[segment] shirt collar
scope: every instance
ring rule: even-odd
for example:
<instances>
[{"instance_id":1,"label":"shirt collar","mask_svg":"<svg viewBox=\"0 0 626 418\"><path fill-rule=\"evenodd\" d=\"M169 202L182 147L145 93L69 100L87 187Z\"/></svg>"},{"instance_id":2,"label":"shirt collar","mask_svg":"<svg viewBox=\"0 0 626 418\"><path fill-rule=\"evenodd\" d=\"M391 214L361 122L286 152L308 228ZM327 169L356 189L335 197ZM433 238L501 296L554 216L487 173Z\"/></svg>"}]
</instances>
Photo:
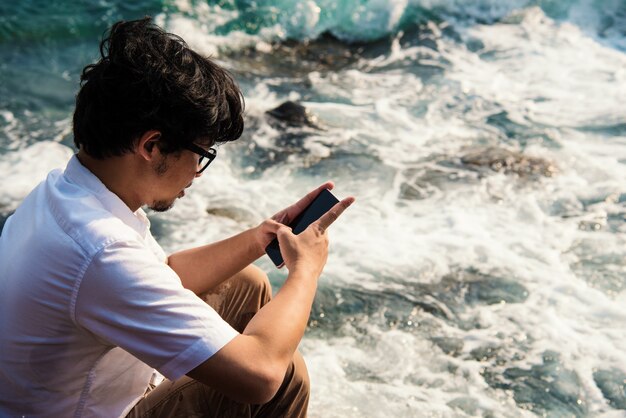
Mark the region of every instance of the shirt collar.
<instances>
[{"instance_id":1,"label":"shirt collar","mask_svg":"<svg viewBox=\"0 0 626 418\"><path fill-rule=\"evenodd\" d=\"M145 213L140 207L134 214L127 205L115 194L108 189L91 171L81 164L81 163L75 154L69 161L65 170L64 176L73 183L89 191L100 201L104 208L135 230L144 237L150 225L150 223Z\"/></svg>"}]
</instances>

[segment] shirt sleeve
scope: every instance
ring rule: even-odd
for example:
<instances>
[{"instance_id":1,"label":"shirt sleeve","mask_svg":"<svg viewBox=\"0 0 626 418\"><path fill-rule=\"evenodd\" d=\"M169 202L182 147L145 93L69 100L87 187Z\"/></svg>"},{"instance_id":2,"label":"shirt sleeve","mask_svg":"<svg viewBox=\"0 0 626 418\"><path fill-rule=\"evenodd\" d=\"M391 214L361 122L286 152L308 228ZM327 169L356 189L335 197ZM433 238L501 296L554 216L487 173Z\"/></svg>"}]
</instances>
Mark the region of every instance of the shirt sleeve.
<instances>
[{"instance_id":1,"label":"shirt sleeve","mask_svg":"<svg viewBox=\"0 0 626 418\"><path fill-rule=\"evenodd\" d=\"M191 291L183 287L177 274L166 264L158 260L153 253L138 242L123 242L115 242L107 246L95 256L85 272L76 297L74 316L78 324L108 343L121 347L171 380L178 379L209 358L239 334L209 306Z\"/></svg>"}]
</instances>

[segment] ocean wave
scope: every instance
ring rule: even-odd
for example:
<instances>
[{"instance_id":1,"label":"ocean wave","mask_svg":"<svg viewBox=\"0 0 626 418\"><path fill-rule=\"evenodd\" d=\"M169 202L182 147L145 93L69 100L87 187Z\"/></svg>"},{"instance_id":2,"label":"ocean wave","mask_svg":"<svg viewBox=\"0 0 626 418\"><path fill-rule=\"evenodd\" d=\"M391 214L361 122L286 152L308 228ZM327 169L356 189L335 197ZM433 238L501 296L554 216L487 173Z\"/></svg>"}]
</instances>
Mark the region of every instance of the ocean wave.
<instances>
[{"instance_id":1,"label":"ocean wave","mask_svg":"<svg viewBox=\"0 0 626 418\"><path fill-rule=\"evenodd\" d=\"M231 48L239 44L290 39L305 42L329 34L345 43L367 43L382 39L430 22L448 22L461 26L477 23L492 24L506 18L517 10L535 6L540 7L547 16L559 22L570 22L597 37L606 40L618 49L626 50L626 3L621 0L372 0L365 2L361 0L177 0L173 2L164 0L143 0L129 3L122 0L112 0L91 5L77 0L72 0L61 3L29 0L0 5L0 43L82 39L96 39L116 20L137 18L147 15L158 16L157 22L180 29L176 22L182 19L201 30L204 35L210 36Z\"/></svg>"},{"instance_id":2,"label":"ocean wave","mask_svg":"<svg viewBox=\"0 0 626 418\"><path fill-rule=\"evenodd\" d=\"M391 36L412 27L433 21L438 23L446 21L461 25L477 23L490 24L502 20L517 10L534 6L540 7L547 16L557 21L572 23L602 38L614 38L618 46L626 47L626 3L619 0L466 0L373 0L366 2L359 0L261 0L257 1L241 0L220 0L198 3L187 0L180 0L173 6L181 14L196 21L208 33L218 36L225 36L236 32L248 35L305 41L319 38L323 34L329 34L347 43L367 43Z\"/></svg>"},{"instance_id":3,"label":"ocean wave","mask_svg":"<svg viewBox=\"0 0 626 418\"><path fill-rule=\"evenodd\" d=\"M44 41L57 41L91 39L96 40L113 23L118 20L139 18L147 14L157 14L167 9L159 0L141 0L130 2L119 0L112 0L97 2L86 2L79 0L65 0L61 2L36 0L23 0L12 2L0 2L0 44L18 43L36 43Z\"/></svg>"}]
</instances>

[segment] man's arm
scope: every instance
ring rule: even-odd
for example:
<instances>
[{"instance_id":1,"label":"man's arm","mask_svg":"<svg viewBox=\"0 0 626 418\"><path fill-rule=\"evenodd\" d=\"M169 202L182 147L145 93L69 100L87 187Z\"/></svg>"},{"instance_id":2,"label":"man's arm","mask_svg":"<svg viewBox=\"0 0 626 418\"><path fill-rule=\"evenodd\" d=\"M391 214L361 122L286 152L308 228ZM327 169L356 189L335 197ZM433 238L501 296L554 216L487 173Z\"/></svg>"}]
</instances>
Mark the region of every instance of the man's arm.
<instances>
[{"instance_id":1,"label":"man's arm","mask_svg":"<svg viewBox=\"0 0 626 418\"><path fill-rule=\"evenodd\" d=\"M195 293L199 294L213 288L234 275L263 255L263 250L259 245L256 238L258 234L257 229L262 228L263 224L255 228L250 229L227 239L207 245L177 252L168 257L168 264L179 276L184 287L191 290Z\"/></svg>"},{"instance_id":2,"label":"man's arm","mask_svg":"<svg viewBox=\"0 0 626 418\"><path fill-rule=\"evenodd\" d=\"M207 245L174 253L168 257L168 264L179 276L184 287L199 294L216 287L221 283L234 275L263 255L265 247L273 240L282 224L288 224L325 189L332 189L335 185L331 182L326 182L315 189L291 206L275 214L272 218L265 221L258 226L227 239Z\"/></svg>"},{"instance_id":3,"label":"man's arm","mask_svg":"<svg viewBox=\"0 0 626 418\"><path fill-rule=\"evenodd\" d=\"M289 274L277 295L254 316L241 335L236 337L219 351L187 375L212 387L237 401L247 403L265 403L273 397L283 380L287 368L304 333L317 287L317 281L326 262L328 250L327 228L355 200L349 197L339 203L299 235L294 235L288 227L281 225L276 233Z\"/></svg>"}]
</instances>

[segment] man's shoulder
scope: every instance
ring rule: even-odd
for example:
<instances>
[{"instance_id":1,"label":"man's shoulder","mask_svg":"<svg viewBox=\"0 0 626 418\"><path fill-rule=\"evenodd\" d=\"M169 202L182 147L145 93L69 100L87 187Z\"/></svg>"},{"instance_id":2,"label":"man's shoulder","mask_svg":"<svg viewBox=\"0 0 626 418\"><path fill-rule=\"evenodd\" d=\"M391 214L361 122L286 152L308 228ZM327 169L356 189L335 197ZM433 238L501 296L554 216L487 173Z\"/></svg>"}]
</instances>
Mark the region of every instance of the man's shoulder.
<instances>
[{"instance_id":1,"label":"man's shoulder","mask_svg":"<svg viewBox=\"0 0 626 418\"><path fill-rule=\"evenodd\" d=\"M91 199L81 199L82 201L60 213L56 220L59 224L60 229L77 244L89 255L91 256L100 251L105 247L117 242L140 242L141 238L137 232L120 219L104 208L98 202Z\"/></svg>"},{"instance_id":2,"label":"man's shoulder","mask_svg":"<svg viewBox=\"0 0 626 418\"><path fill-rule=\"evenodd\" d=\"M88 257L99 251L108 244L117 241L134 241L140 239L139 234L107 209L96 195L84 188L66 181L61 172L52 172L31 194L18 209L15 214L15 222L22 224L35 220L35 230L40 231L38 241L50 243L73 243Z\"/></svg>"}]
</instances>

